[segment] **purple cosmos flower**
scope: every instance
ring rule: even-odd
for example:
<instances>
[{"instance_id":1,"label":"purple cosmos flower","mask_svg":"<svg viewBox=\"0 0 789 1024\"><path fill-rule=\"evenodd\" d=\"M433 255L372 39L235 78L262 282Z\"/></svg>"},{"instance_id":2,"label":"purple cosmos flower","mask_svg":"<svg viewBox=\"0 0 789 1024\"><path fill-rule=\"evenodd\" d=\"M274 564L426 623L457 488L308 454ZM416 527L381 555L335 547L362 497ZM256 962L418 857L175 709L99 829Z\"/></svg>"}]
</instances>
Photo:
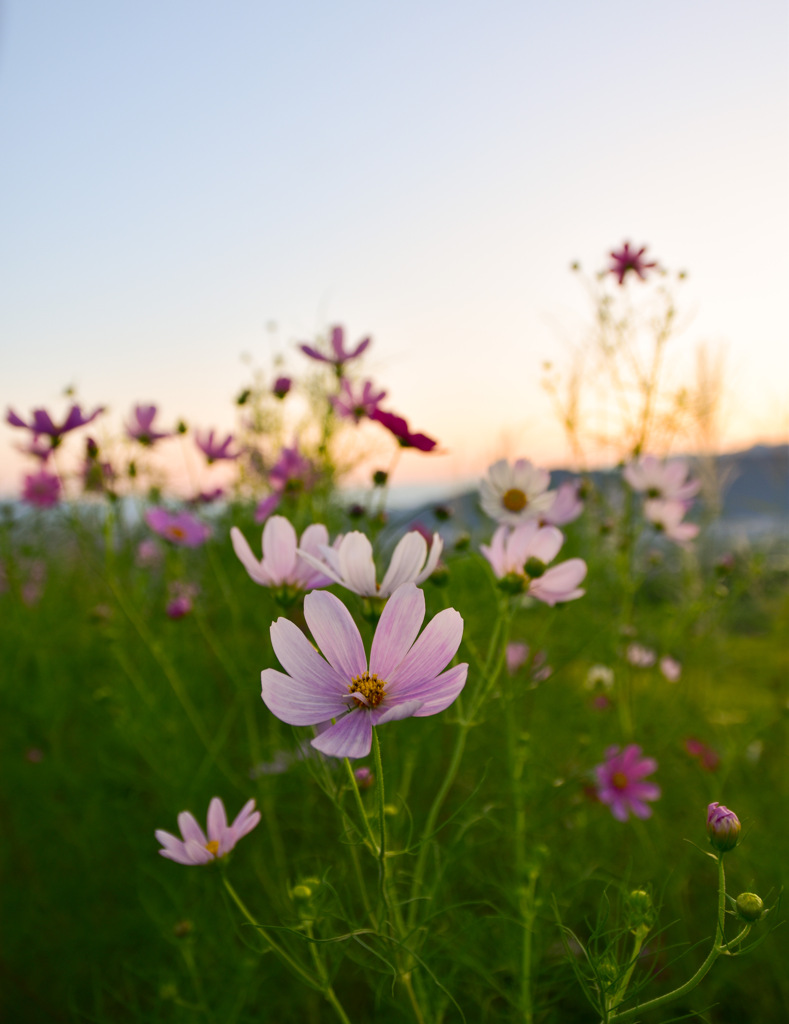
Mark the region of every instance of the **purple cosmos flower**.
<instances>
[{"instance_id":1,"label":"purple cosmos flower","mask_svg":"<svg viewBox=\"0 0 789 1024\"><path fill-rule=\"evenodd\" d=\"M312 484L315 474L315 470L310 460L300 453L298 448L295 444L289 447L283 447L280 452L279 458L269 473L269 482L275 490L295 491L308 488Z\"/></svg>"},{"instance_id":2,"label":"purple cosmos flower","mask_svg":"<svg viewBox=\"0 0 789 1024\"><path fill-rule=\"evenodd\" d=\"M286 376L280 376L275 381L272 387L272 392L277 398L282 399L289 393L292 387L292 379Z\"/></svg>"},{"instance_id":3,"label":"purple cosmos flower","mask_svg":"<svg viewBox=\"0 0 789 1024\"><path fill-rule=\"evenodd\" d=\"M191 613L193 609L193 599L197 596L199 588L195 585L175 580L169 587L170 598L166 608L166 613L169 618L175 620L182 618Z\"/></svg>"},{"instance_id":4,"label":"purple cosmos flower","mask_svg":"<svg viewBox=\"0 0 789 1024\"><path fill-rule=\"evenodd\" d=\"M80 405L72 405L63 423L59 426L55 424L46 410L42 409L35 409L30 424L24 421L9 407L6 419L10 425L27 429L35 435L46 435L51 439L52 447L57 445L63 435L91 422L104 411L104 407L98 407L91 413L87 415L83 414Z\"/></svg>"},{"instance_id":5,"label":"purple cosmos flower","mask_svg":"<svg viewBox=\"0 0 789 1024\"><path fill-rule=\"evenodd\" d=\"M687 737L684 742L685 749L689 756L696 758L701 766L708 771L714 771L720 766L720 756L714 749L702 741L694 737Z\"/></svg>"},{"instance_id":6,"label":"purple cosmos flower","mask_svg":"<svg viewBox=\"0 0 789 1024\"><path fill-rule=\"evenodd\" d=\"M547 510L540 514L540 522L544 525L562 526L575 521L582 513L584 509L584 503L579 496L579 485L577 481L567 481L559 486L555 492L547 492L555 494L553 502Z\"/></svg>"},{"instance_id":7,"label":"purple cosmos flower","mask_svg":"<svg viewBox=\"0 0 789 1024\"><path fill-rule=\"evenodd\" d=\"M688 479L689 466L686 460L678 459L667 462L658 459L651 455L645 455L624 467L623 476L633 490L644 493L648 499L660 499L667 501L690 503L700 489L701 481L697 479Z\"/></svg>"},{"instance_id":8,"label":"purple cosmos flower","mask_svg":"<svg viewBox=\"0 0 789 1024\"><path fill-rule=\"evenodd\" d=\"M233 434L228 435L225 440L220 443L218 434L215 438L215 432L212 428L205 436L196 431L194 437L196 445L205 455L209 464L217 461L238 459L240 452L230 452L230 447L233 442Z\"/></svg>"},{"instance_id":9,"label":"purple cosmos flower","mask_svg":"<svg viewBox=\"0 0 789 1024\"><path fill-rule=\"evenodd\" d=\"M183 839L178 838L163 830L156 830L155 837L163 848L158 851L162 856L184 865L200 865L222 858L234 848L237 842L257 825L261 818L260 812L254 810L255 800L251 799L244 805L232 824L228 826L226 813L222 800L215 796L210 802L207 819L207 837L192 814L187 811L179 813L177 821Z\"/></svg>"},{"instance_id":10,"label":"purple cosmos flower","mask_svg":"<svg viewBox=\"0 0 789 1024\"><path fill-rule=\"evenodd\" d=\"M255 522L259 524L265 521L278 507L282 499L282 491L275 491L274 493L261 500L256 507L254 516Z\"/></svg>"},{"instance_id":11,"label":"purple cosmos flower","mask_svg":"<svg viewBox=\"0 0 789 1024\"><path fill-rule=\"evenodd\" d=\"M18 450L24 454L33 456L41 461L41 463L46 463L51 456L53 448L52 444L41 440L38 435L34 435L26 444L16 446Z\"/></svg>"},{"instance_id":12,"label":"purple cosmos flower","mask_svg":"<svg viewBox=\"0 0 789 1024\"><path fill-rule=\"evenodd\" d=\"M296 532L289 520L282 516L273 516L265 525L262 537L262 559L257 559L240 530L235 526L231 528L230 535L235 553L253 581L262 586L272 587L289 586L306 591L331 585L334 580L322 571L298 557L299 552L307 552L319 558L321 549L329 544L328 532L324 524L311 524L304 532L299 546Z\"/></svg>"},{"instance_id":13,"label":"purple cosmos flower","mask_svg":"<svg viewBox=\"0 0 789 1024\"><path fill-rule=\"evenodd\" d=\"M186 512L171 513L162 508L152 508L145 512L145 521L152 530L166 539L179 546L192 547L199 547L207 540L211 532L209 526Z\"/></svg>"},{"instance_id":14,"label":"purple cosmos flower","mask_svg":"<svg viewBox=\"0 0 789 1024\"><path fill-rule=\"evenodd\" d=\"M686 545L698 535L699 531L698 525L682 521L687 508L683 502L657 499L649 499L644 504L644 515L654 528L670 539L681 545Z\"/></svg>"},{"instance_id":15,"label":"purple cosmos flower","mask_svg":"<svg viewBox=\"0 0 789 1024\"><path fill-rule=\"evenodd\" d=\"M707 832L713 847L721 853L730 851L736 846L741 829L740 821L735 813L717 802L708 804L707 823Z\"/></svg>"},{"instance_id":16,"label":"purple cosmos flower","mask_svg":"<svg viewBox=\"0 0 789 1024\"><path fill-rule=\"evenodd\" d=\"M405 419L395 414L376 408L370 416L370 418L380 423L394 435L402 448L413 448L425 452L432 452L439 442L424 434L411 432Z\"/></svg>"},{"instance_id":17,"label":"purple cosmos flower","mask_svg":"<svg viewBox=\"0 0 789 1024\"><path fill-rule=\"evenodd\" d=\"M157 407L153 405L136 405L132 411L131 419L126 426L127 435L131 438L146 446L151 446L158 440L172 436L169 432L156 431L152 425L157 413Z\"/></svg>"},{"instance_id":18,"label":"purple cosmos flower","mask_svg":"<svg viewBox=\"0 0 789 1024\"><path fill-rule=\"evenodd\" d=\"M437 533L433 534L429 555L426 541L418 531L409 531L398 543L392 555L389 566L380 585L376 581L376 569L370 540L362 532L354 531L343 537L335 547L321 546L317 555L302 549L299 553L301 558L342 586L361 596L387 598L402 584L408 582L420 584L432 574L438 563L443 547L443 541Z\"/></svg>"},{"instance_id":19,"label":"purple cosmos flower","mask_svg":"<svg viewBox=\"0 0 789 1024\"><path fill-rule=\"evenodd\" d=\"M663 656L659 661L658 666L661 673L668 682L673 683L678 682L681 676L682 668L681 663L677 660L670 656Z\"/></svg>"},{"instance_id":20,"label":"purple cosmos flower","mask_svg":"<svg viewBox=\"0 0 789 1024\"><path fill-rule=\"evenodd\" d=\"M342 326L336 326L331 329L331 342L332 355L326 355L310 345L304 343L299 346L302 352L314 360L325 362L333 365L339 374L341 373L345 363L360 356L371 343L370 337L365 338L353 349L345 349L344 330Z\"/></svg>"},{"instance_id":21,"label":"purple cosmos flower","mask_svg":"<svg viewBox=\"0 0 789 1024\"><path fill-rule=\"evenodd\" d=\"M487 477L482 480L480 486L480 502L484 512L499 523L514 526L545 515L555 504L557 492L549 491L550 473L534 466L527 459L519 459L511 466L504 458L489 466Z\"/></svg>"},{"instance_id":22,"label":"purple cosmos flower","mask_svg":"<svg viewBox=\"0 0 789 1024\"><path fill-rule=\"evenodd\" d=\"M57 476L43 469L36 473L25 476L22 494L22 498L29 503L41 508L49 508L57 504L60 498L62 487L60 480Z\"/></svg>"},{"instance_id":23,"label":"purple cosmos flower","mask_svg":"<svg viewBox=\"0 0 789 1024\"><path fill-rule=\"evenodd\" d=\"M537 521L533 519L522 523L513 530L503 525L496 530L489 546L481 545L480 549L498 578L512 584L516 593L526 590L528 594L550 605L580 598L586 592L578 586L587 574L587 565L581 558L573 558L549 569L545 566L557 556L564 539L560 531L554 526L540 527Z\"/></svg>"},{"instance_id":24,"label":"purple cosmos flower","mask_svg":"<svg viewBox=\"0 0 789 1024\"><path fill-rule=\"evenodd\" d=\"M331 402L338 415L344 418L353 419L357 424L365 417L373 417L380 403L386 395L386 391L376 391L372 382L368 379L362 384L360 389L356 392L347 378L343 378L340 384L340 391L339 395L331 397Z\"/></svg>"},{"instance_id":25,"label":"purple cosmos flower","mask_svg":"<svg viewBox=\"0 0 789 1024\"><path fill-rule=\"evenodd\" d=\"M290 725L321 725L336 720L311 741L312 746L328 756L357 758L366 756L371 749L372 727L411 716L423 717L439 713L451 705L466 683L467 663L443 671L458 649L464 624L458 612L449 608L436 615L417 639L425 614L425 595L411 582L398 587L384 608L374 636L368 664L361 635L350 614L340 600L326 591L314 591L305 598L304 615L313 637L325 656L325 661L302 632L289 619L279 618L270 628L275 653L288 674L270 668L262 671L262 699L275 715Z\"/></svg>"},{"instance_id":26,"label":"purple cosmos flower","mask_svg":"<svg viewBox=\"0 0 789 1024\"><path fill-rule=\"evenodd\" d=\"M646 262L643 257L646 250L646 245L637 251L630 248L630 243L626 241L621 250L609 253L612 261L609 271L618 278L618 283L622 285L627 274L631 271L637 274L640 279L645 280L646 276L645 270L657 267L657 262Z\"/></svg>"},{"instance_id":27,"label":"purple cosmos flower","mask_svg":"<svg viewBox=\"0 0 789 1024\"><path fill-rule=\"evenodd\" d=\"M641 758L641 748L635 744L627 746L620 754L618 746L612 746L606 750L606 760L594 769L597 781L597 794L600 801L610 806L613 816L620 821L625 821L631 813L642 819L648 818L653 813L644 801L654 801L660 797L662 790L655 784L642 781L646 776L651 774L658 768L655 758Z\"/></svg>"}]
</instances>

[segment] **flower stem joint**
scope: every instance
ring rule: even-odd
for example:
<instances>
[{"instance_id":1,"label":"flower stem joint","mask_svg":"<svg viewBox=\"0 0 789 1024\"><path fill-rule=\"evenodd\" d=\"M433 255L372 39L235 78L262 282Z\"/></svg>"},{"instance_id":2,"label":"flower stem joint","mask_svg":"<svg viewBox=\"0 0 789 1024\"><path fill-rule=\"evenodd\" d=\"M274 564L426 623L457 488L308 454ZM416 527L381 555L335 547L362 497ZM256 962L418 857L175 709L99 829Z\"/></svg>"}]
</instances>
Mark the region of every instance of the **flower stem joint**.
<instances>
[{"instance_id":1,"label":"flower stem joint","mask_svg":"<svg viewBox=\"0 0 789 1024\"><path fill-rule=\"evenodd\" d=\"M736 847L741 829L740 821L735 813L717 802L708 804L707 825L707 832L712 846L720 853L729 852Z\"/></svg>"}]
</instances>

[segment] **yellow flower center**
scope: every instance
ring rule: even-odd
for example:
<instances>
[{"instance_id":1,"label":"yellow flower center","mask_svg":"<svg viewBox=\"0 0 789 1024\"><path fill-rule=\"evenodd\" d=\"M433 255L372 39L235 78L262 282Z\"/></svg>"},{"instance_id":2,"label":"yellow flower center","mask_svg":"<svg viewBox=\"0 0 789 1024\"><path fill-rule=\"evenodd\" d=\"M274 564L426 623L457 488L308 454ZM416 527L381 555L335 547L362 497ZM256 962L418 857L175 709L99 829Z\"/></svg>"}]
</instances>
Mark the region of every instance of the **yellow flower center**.
<instances>
[{"instance_id":1,"label":"yellow flower center","mask_svg":"<svg viewBox=\"0 0 789 1024\"><path fill-rule=\"evenodd\" d=\"M212 840L205 844L205 848L216 857L218 853L219 845L219 841L215 840Z\"/></svg>"},{"instance_id":2,"label":"yellow flower center","mask_svg":"<svg viewBox=\"0 0 789 1024\"><path fill-rule=\"evenodd\" d=\"M183 527L175 526L170 526L168 530L169 535L173 538L180 540L186 538L186 532Z\"/></svg>"},{"instance_id":3,"label":"yellow flower center","mask_svg":"<svg viewBox=\"0 0 789 1024\"><path fill-rule=\"evenodd\" d=\"M611 782L614 788L618 790L623 790L627 788L629 781L625 773L621 772L616 772L612 775Z\"/></svg>"},{"instance_id":4,"label":"yellow flower center","mask_svg":"<svg viewBox=\"0 0 789 1024\"><path fill-rule=\"evenodd\" d=\"M502 499L502 503L507 510L511 512L518 512L524 509L528 503L527 495L522 490L515 488L511 488L505 492Z\"/></svg>"},{"instance_id":5,"label":"yellow flower center","mask_svg":"<svg viewBox=\"0 0 789 1024\"><path fill-rule=\"evenodd\" d=\"M350 693L360 693L367 699L367 705L357 697L354 697L354 701L357 706L374 708L380 704L385 694L386 682L378 678L377 674L366 672L352 679L348 689Z\"/></svg>"}]
</instances>

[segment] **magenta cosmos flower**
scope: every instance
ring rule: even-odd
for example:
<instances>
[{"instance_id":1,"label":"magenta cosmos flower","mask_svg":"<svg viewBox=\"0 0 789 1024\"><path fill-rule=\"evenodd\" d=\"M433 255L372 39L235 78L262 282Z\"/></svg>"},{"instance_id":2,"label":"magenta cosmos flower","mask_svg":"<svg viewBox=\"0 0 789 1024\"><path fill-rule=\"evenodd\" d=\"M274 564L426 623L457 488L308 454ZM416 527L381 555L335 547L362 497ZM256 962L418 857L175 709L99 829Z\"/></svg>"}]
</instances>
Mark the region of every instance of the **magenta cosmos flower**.
<instances>
[{"instance_id":1,"label":"magenta cosmos flower","mask_svg":"<svg viewBox=\"0 0 789 1024\"><path fill-rule=\"evenodd\" d=\"M696 496L701 486L700 480L688 479L689 465L684 459L678 459L666 462L651 455L646 455L627 465L623 471L623 476L632 489L645 494L647 498L688 503Z\"/></svg>"},{"instance_id":2,"label":"magenta cosmos flower","mask_svg":"<svg viewBox=\"0 0 789 1024\"><path fill-rule=\"evenodd\" d=\"M209 464L217 461L237 459L239 455L239 451L231 452L230 448L233 442L233 434L228 435L220 444L219 437L212 428L206 435L196 431L194 437L197 446L205 455Z\"/></svg>"},{"instance_id":3,"label":"magenta cosmos flower","mask_svg":"<svg viewBox=\"0 0 789 1024\"><path fill-rule=\"evenodd\" d=\"M353 531L343 537L335 547L321 546L317 555L302 548L299 556L316 569L323 572L335 582L363 597L387 598L402 584L408 582L420 584L432 574L436 567L443 549L443 541L437 533L433 535L429 553L426 540L419 531L411 530L399 541L392 555L389 566L380 585L376 581L376 570L371 542L361 531Z\"/></svg>"},{"instance_id":4,"label":"magenta cosmos flower","mask_svg":"<svg viewBox=\"0 0 789 1024\"><path fill-rule=\"evenodd\" d=\"M153 445L158 440L172 436L169 432L158 431L154 429L153 423L157 413L157 407L153 405L136 405L132 411L131 417L126 426L126 433L131 439L136 440L141 444L147 446Z\"/></svg>"},{"instance_id":5,"label":"magenta cosmos flower","mask_svg":"<svg viewBox=\"0 0 789 1024\"><path fill-rule=\"evenodd\" d=\"M660 797L662 791L656 784L642 781L646 776L652 774L657 768L656 759L641 757L641 747L629 744L620 754L618 746L612 746L606 750L606 760L594 769L597 781L597 791L600 801L610 806L613 816L620 821L625 821L631 813L640 818L645 819L651 816L652 811L644 801L654 801Z\"/></svg>"},{"instance_id":6,"label":"magenta cosmos flower","mask_svg":"<svg viewBox=\"0 0 789 1024\"><path fill-rule=\"evenodd\" d=\"M557 555L564 541L562 533L554 526L540 527L536 520L530 520L511 530L506 526L498 527L489 546L481 545L480 549L498 578L512 583L514 592L527 591L529 595L550 605L580 598L586 592L578 586L587 574L587 565L581 558L572 558L549 569L545 568Z\"/></svg>"},{"instance_id":7,"label":"magenta cosmos flower","mask_svg":"<svg viewBox=\"0 0 789 1024\"><path fill-rule=\"evenodd\" d=\"M235 553L253 581L262 586L273 587L288 586L303 590L310 590L327 586L334 582L327 574L299 557L299 552L306 552L319 558L321 549L330 543L327 528L322 524L312 524L305 529L299 545L296 532L289 520L282 516L273 516L265 525L262 537L262 559L256 558L244 536L236 526L231 528L230 535Z\"/></svg>"},{"instance_id":8,"label":"magenta cosmos flower","mask_svg":"<svg viewBox=\"0 0 789 1024\"><path fill-rule=\"evenodd\" d=\"M370 337L365 338L352 349L345 349L344 330L342 326L336 326L331 329L330 338L331 354L327 355L310 345L304 343L299 346L302 352L314 360L331 363L340 373L346 362L359 357L367 349L371 342Z\"/></svg>"},{"instance_id":9,"label":"magenta cosmos flower","mask_svg":"<svg viewBox=\"0 0 789 1024\"><path fill-rule=\"evenodd\" d=\"M518 459L511 465L504 458L490 465L487 476L480 483L480 502L484 512L499 523L514 526L545 515L555 504L557 492L549 491L550 473L534 466L528 459Z\"/></svg>"},{"instance_id":10,"label":"magenta cosmos flower","mask_svg":"<svg viewBox=\"0 0 789 1024\"><path fill-rule=\"evenodd\" d=\"M36 473L25 476L22 494L23 500L42 509L52 507L58 503L62 488L60 480L57 476L43 469Z\"/></svg>"},{"instance_id":11,"label":"magenta cosmos flower","mask_svg":"<svg viewBox=\"0 0 789 1024\"><path fill-rule=\"evenodd\" d=\"M439 442L424 434L410 431L407 421L398 415L377 408L370 414L370 418L380 423L394 435L401 447L414 449L425 452L432 452Z\"/></svg>"},{"instance_id":12,"label":"magenta cosmos flower","mask_svg":"<svg viewBox=\"0 0 789 1024\"><path fill-rule=\"evenodd\" d=\"M91 413L87 415L83 414L80 405L72 405L62 425L56 425L46 410L42 409L34 409L31 423L27 423L9 408L6 419L10 425L27 429L35 435L46 435L50 438L53 448L57 445L63 435L91 422L104 411L104 407L98 407Z\"/></svg>"},{"instance_id":13,"label":"magenta cosmos flower","mask_svg":"<svg viewBox=\"0 0 789 1024\"><path fill-rule=\"evenodd\" d=\"M203 523L187 512L171 513L162 508L153 508L145 512L146 524L159 535L177 545L188 547L200 547L210 535L210 529L207 524Z\"/></svg>"},{"instance_id":14,"label":"magenta cosmos flower","mask_svg":"<svg viewBox=\"0 0 789 1024\"><path fill-rule=\"evenodd\" d=\"M182 840L163 830L155 830L155 837L164 847L158 851L162 856L184 865L201 865L222 858L232 850L240 839L251 831L261 820L260 812L254 810L255 800L251 799L244 805L232 824L228 825L226 812L222 800L215 796L210 802L207 819L207 837L191 812L185 811L180 813L177 820Z\"/></svg>"},{"instance_id":15,"label":"magenta cosmos flower","mask_svg":"<svg viewBox=\"0 0 789 1024\"><path fill-rule=\"evenodd\" d=\"M328 756L358 758L370 752L373 726L413 716L422 717L439 713L451 705L465 685L468 667L465 663L443 671L458 650L464 623L458 612L448 608L434 617L417 639L425 614L424 594L411 582L398 587L384 608L373 640L368 663L361 635L350 614L340 600L326 591L314 591L304 599L304 616L323 658L304 635L289 619L279 618L271 627L272 645L286 673L266 668L261 675L263 701L276 716L291 725L324 725L323 731L311 741L312 746Z\"/></svg>"},{"instance_id":16,"label":"magenta cosmos flower","mask_svg":"<svg viewBox=\"0 0 789 1024\"><path fill-rule=\"evenodd\" d=\"M364 417L372 417L378 410L378 406L386 395L386 390L377 391L371 380L367 380L358 387L351 385L347 378L343 378L340 385L340 394L331 397L331 402L337 414L343 418L352 419L358 424Z\"/></svg>"},{"instance_id":17,"label":"magenta cosmos flower","mask_svg":"<svg viewBox=\"0 0 789 1024\"><path fill-rule=\"evenodd\" d=\"M637 251L630 248L630 244L626 241L621 250L610 252L612 262L608 271L617 277L618 283L622 285L627 274L632 271L641 279L645 280L646 276L645 271L657 267L657 262L647 262L644 258L646 245Z\"/></svg>"}]
</instances>

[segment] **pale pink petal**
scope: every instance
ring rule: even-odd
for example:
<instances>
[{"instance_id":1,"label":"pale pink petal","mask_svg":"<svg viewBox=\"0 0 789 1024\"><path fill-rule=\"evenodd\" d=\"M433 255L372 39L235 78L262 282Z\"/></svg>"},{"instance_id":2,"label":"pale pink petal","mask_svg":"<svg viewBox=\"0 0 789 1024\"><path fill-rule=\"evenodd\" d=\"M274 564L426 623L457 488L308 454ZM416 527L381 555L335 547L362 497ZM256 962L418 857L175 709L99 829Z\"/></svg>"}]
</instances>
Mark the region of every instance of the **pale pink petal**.
<instances>
[{"instance_id":1,"label":"pale pink petal","mask_svg":"<svg viewBox=\"0 0 789 1024\"><path fill-rule=\"evenodd\" d=\"M282 666L288 674L315 692L326 697L347 693L350 676L346 677L326 662L315 649L301 630L293 622L281 616L269 628L274 651Z\"/></svg>"},{"instance_id":2,"label":"pale pink petal","mask_svg":"<svg viewBox=\"0 0 789 1024\"><path fill-rule=\"evenodd\" d=\"M412 583L405 583L396 590L385 606L375 632L370 654L370 671L378 674L380 678L388 681L395 670L401 663L416 640L425 615L425 600L423 592Z\"/></svg>"},{"instance_id":3,"label":"pale pink petal","mask_svg":"<svg viewBox=\"0 0 789 1024\"><path fill-rule=\"evenodd\" d=\"M423 705L422 700L408 700L388 707L381 706L370 713L371 720L373 725L378 725L393 721L402 720L408 717L415 715Z\"/></svg>"},{"instance_id":4,"label":"pale pink petal","mask_svg":"<svg viewBox=\"0 0 789 1024\"><path fill-rule=\"evenodd\" d=\"M250 799L243 807L232 823L231 828L237 840L249 833L261 821L261 815L259 811L254 810L255 806L255 799Z\"/></svg>"},{"instance_id":5,"label":"pale pink petal","mask_svg":"<svg viewBox=\"0 0 789 1024\"><path fill-rule=\"evenodd\" d=\"M208 863L215 859L213 854L206 849L205 845L201 844L195 840L189 839L184 845L186 855L189 859L187 863L198 865Z\"/></svg>"},{"instance_id":6,"label":"pale pink petal","mask_svg":"<svg viewBox=\"0 0 789 1024\"><path fill-rule=\"evenodd\" d=\"M202 829L190 811L184 811L179 814L177 820L179 828L183 837L186 842L193 840L203 846L207 843L207 839Z\"/></svg>"},{"instance_id":7,"label":"pale pink petal","mask_svg":"<svg viewBox=\"0 0 789 1024\"><path fill-rule=\"evenodd\" d=\"M463 619L455 609L445 609L432 619L403 661L388 678L387 692L392 695L399 694L405 699L410 698L413 690L420 684L431 680L437 676L454 656L460 644L463 628Z\"/></svg>"},{"instance_id":8,"label":"pale pink petal","mask_svg":"<svg viewBox=\"0 0 789 1024\"><path fill-rule=\"evenodd\" d=\"M226 812L223 803L219 797L213 797L209 805L207 820L207 827L208 837L210 841L220 841L227 830L228 826Z\"/></svg>"},{"instance_id":9,"label":"pale pink petal","mask_svg":"<svg viewBox=\"0 0 789 1024\"><path fill-rule=\"evenodd\" d=\"M306 621L318 646L331 665L345 678L349 681L366 671L367 663L364 647L360 633L350 613L338 598L326 591L313 591L304 600L304 612Z\"/></svg>"},{"instance_id":10,"label":"pale pink petal","mask_svg":"<svg viewBox=\"0 0 789 1024\"><path fill-rule=\"evenodd\" d=\"M401 584L413 580L424 565L427 552L427 545L423 536L416 531L411 531L400 540L393 553L390 564L381 584L379 593L381 597L388 597Z\"/></svg>"},{"instance_id":11,"label":"pale pink petal","mask_svg":"<svg viewBox=\"0 0 789 1024\"><path fill-rule=\"evenodd\" d=\"M354 709L311 741L312 746L327 756L355 758L365 757L371 751L372 725L370 713L364 709Z\"/></svg>"},{"instance_id":12,"label":"pale pink petal","mask_svg":"<svg viewBox=\"0 0 789 1024\"><path fill-rule=\"evenodd\" d=\"M527 553L527 558L532 557L537 559L546 564L552 562L559 552L564 541L564 535L554 526L545 526L538 530Z\"/></svg>"},{"instance_id":13,"label":"pale pink petal","mask_svg":"<svg viewBox=\"0 0 789 1024\"><path fill-rule=\"evenodd\" d=\"M266 586L270 586L272 581L270 576L253 553L246 539L236 526L231 528L230 535L234 551L249 575L256 583Z\"/></svg>"},{"instance_id":14,"label":"pale pink petal","mask_svg":"<svg viewBox=\"0 0 789 1024\"><path fill-rule=\"evenodd\" d=\"M354 592L363 596L375 596L377 592L372 546L368 538L359 531L353 531L344 537L337 554L343 585Z\"/></svg>"},{"instance_id":15,"label":"pale pink petal","mask_svg":"<svg viewBox=\"0 0 789 1024\"><path fill-rule=\"evenodd\" d=\"M540 577L530 581L528 594L550 605L575 599L583 596L584 591L577 586L585 578L587 571L586 563L582 559L574 558L549 569Z\"/></svg>"},{"instance_id":16,"label":"pale pink petal","mask_svg":"<svg viewBox=\"0 0 789 1024\"><path fill-rule=\"evenodd\" d=\"M270 711L283 721L292 725L314 725L343 713L348 703L338 695L322 693L317 690L314 684L300 681L274 669L265 669L261 674L261 697Z\"/></svg>"},{"instance_id":17,"label":"pale pink petal","mask_svg":"<svg viewBox=\"0 0 789 1024\"><path fill-rule=\"evenodd\" d=\"M266 523L263 531L262 546L264 562L269 573L277 585L289 582L296 563L297 536L292 524L284 516L272 516Z\"/></svg>"},{"instance_id":18,"label":"pale pink petal","mask_svg":"<svg viewBox=\"0 0 789 1024\"><path fill-rule=\"evenodd\" d=\"M414 713L414 717L423 717L439 713L451 705L465 686L468 670L468 664L464 663L453 667L435 678L409 691L409 695L421 702L421 708Z\"/></svg>"},{"instance_id":19,"label":"pale pink petal","mask_svg":"<svg viewBox=\"0 0 789 1024\"><path fill-rule=\"evenodd\" d=\"M416 576L415 583L420 584L426 580L433 572L438 564L443 548L443 541L438 533L434 533L427 561L421 572Z\"/></svg>"}]
</instances>

